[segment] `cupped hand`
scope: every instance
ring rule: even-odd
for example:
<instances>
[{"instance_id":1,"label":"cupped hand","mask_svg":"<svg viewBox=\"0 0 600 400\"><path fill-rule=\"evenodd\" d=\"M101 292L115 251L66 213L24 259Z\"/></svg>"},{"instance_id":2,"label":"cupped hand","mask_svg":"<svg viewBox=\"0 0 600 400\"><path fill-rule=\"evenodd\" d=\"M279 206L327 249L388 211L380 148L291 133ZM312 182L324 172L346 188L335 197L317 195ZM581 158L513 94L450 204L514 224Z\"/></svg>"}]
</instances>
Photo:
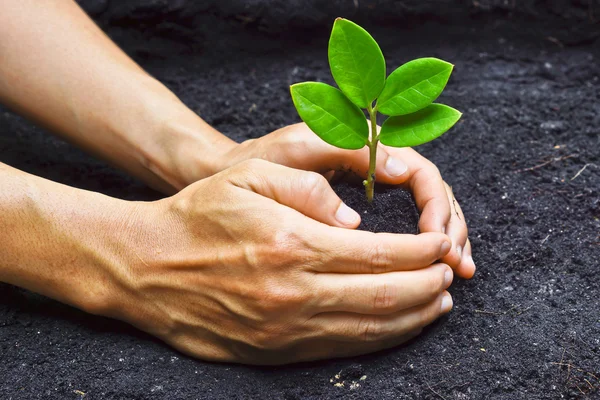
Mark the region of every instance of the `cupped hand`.
<instances>
[{"instance_id":1,"label":"cupped hand","mask_svg":"<svg viewBox=\"0 0 600 400\"><path fill-rule=\"evenodd\" d=\"M454 273L446 264L433 262L446 256L451 246L447 235L435 231L416 235L379 234L351 229L358 226L361 218L337 197L322 174L289 168L261 160L249 160L191 185L172 197L151 203L137 203L127 223L129 241L122 250L127 266L114 272L112 305L105 314L125 320L158 337L184 352L204 359L259 364L274 364L360 354L397 345L417 335L423 327L451 309L453 300L445 290L451 283Z\"/></svg>"},{"instance_id":2,"label":"cupped hand","mask_svg":"<svg viewBox=\"0 0 600 400\"><path fill-rule=\"evenodd\" d=\"M440 260L451 266L457 275L464 278L471 278L475 271L464 215L450 188L443 180L437 167L431 162L411 148L392 148L379 144L377 157L376 180L381 183L402 185L413 193L420 215L419 227L421 232L443 232L449 235L453 243L452 250ZM246 141L233 148L224 159L223 169L247 159L258 158L294 168L327 174L331 171L352 171L364 177L368 170L369 159L368 148L357 150L343 150L327 144L318 138L303 122L285 127L263 137Z\"/></svg>"}]
</instances>

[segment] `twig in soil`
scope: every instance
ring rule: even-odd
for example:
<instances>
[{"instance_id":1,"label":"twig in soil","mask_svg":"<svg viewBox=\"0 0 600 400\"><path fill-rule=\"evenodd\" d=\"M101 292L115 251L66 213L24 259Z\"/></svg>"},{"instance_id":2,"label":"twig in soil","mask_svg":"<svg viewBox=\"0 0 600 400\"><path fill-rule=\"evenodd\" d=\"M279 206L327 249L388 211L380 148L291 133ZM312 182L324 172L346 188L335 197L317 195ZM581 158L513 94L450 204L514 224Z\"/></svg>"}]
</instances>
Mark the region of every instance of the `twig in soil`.
<instances>
[{"instance_id":1,"label":"twig in soil","mask_svg":"<svg viewBox=\"0 0 600 400\"><path fill-rule=\"evenodd\" d=\"M569 366L569 367L574 369L579 372L581 372L585 374L590 376L599 382L600 382L600 378L590 372L584 370L580 368L578 368L570 364L564 364L564 363L560 365L563 366ZM559 363L558 363L554 363L552 364L559 365ZM588 380L584 378L586 381Z\"/></svg>"},{"instance_id":2,"label":"twig in soil","mask_svg":"<svg viewBox=\"0 0 600 400\"><path fill-rule=\"evenodd\" d=\"M469 381L462 384L456 385L450 388L449 390L452 391L456 389L462 388L472 383L472 381Z\"/></svg>"},{"instance_id":3,"label":"twig in soil","mask_svg":"<svg viewBox=\"0 0 600 400\"><path fill-rule=\"evenodd\" d=\"M547 39L547 40L559 46L561 49L565 47L563 43L555 37L549 36L545 38Z\"/></svg>"},{"instance_id":4,"label":"twig in soil","mask_svg":"<svg viewBox=\"0 0 600 400\"><path fill-rule=\"evenodd\" d=\"M453 365L448 366L443 364L431 364L431 367L439 367L444 369L448 371L449 371L456 366L460 365L459 364ZM442 382L444 382L443 380Z\"/></svg>"},{"instance_id":5,"label":"twig in soil","mask_svg":"<svg viewBox=\"0 0 600 400\"><path fill-rule=\"evenodd\" d=\"M520 169L515 171L515 173L517 173L529 171L533 171L546 166L555 162L563 161L564 160L578 156L578 154L571 154L569 155L560 157L556 157L549 160L540 164L536 165L532 167Z\"/></svg>"},{"instance_id":6,"label":"twig in soil","mask_svg":"<svg viewBox=\"0 0 600 400\"><path fill-rule=\"evenodd\" d=\"M477 309L473 311L476 313L490 315L506 315L513 311L513 310L517 310L516 314L514 315L520 315L532 308L534 306L530 306L524 309L518 310L516 308L521 306L518 304L514 305L509 309L505 311L501 311L497 312L495 311L479 310Z\"/></svg>"},{"instance_id":7,"label":"twig in soil","mask_svg":"<svg viewBox=\"0 0 600 400\"><path fill-rule=\"evenodd\" d=\"M576 371L589 376L596 380L600 385L600 378L590 372L577 367L570 363L563 362L566 349L564 349L562 357L560 362L551 362L551 364L556 365L560 367L567 367L567 376L565 380L565 385L569 383L569 382L573 383L582 394L586 394L577 383L581 383L581 380L585 381L590 388L590 391L594 391L597 387L594 386L587 378L583 377L574 377L579 382L571 382L571 371Z\"/></svg>"},{"instance_id":8,"label":"twig in soil","mask_svg":"<svg viewBox=\"0 0 600 400\"><path fill-rule=\"evenodd\" d=\"M566 346L565 348L564 346L562 355L561 357L560 364L562 364L564 360L564 356L566 351Z\"/></svg>"},{"instance_id":9,"label":"twig in soil","mask_svg":"<svg viewBox=\"0 0 600 400\"><path fill-rule=\"evenodd\" d=\"M432 392L440 398L440 399L445 400L446 400L444 396L443 396L437 392L430 386L428 382L425 382L430 391Z\"/></svg>"},{"instance_id":10,"label":"twig in soil","mask_svg":"<svg viewBox=\"0 0 600 400\"><path fill-rule=\"evenodd\" d=\"M596 166L598 165L591 163L587 163L589 164L586 164L569 180L572 181L578 177L588 166Z\"/></svg>"},{"instance_id":11,"label":"twig in soil","mask_svg":"<svg viewBox=\"0 0 600 400\"><path fill-rule=\"evenodd\" d=\"M255 17L242 14L237 14L239 15L235 15L235 18L242 22L242 26L243 24L244 26L250 23L252 23L256 21L256 19Z\"/></svg>"},{"instance_id":12,"label":"twig in soil","mask_svg":"<svg viewBox=\"0 0 600 400\"><path fill-rule=\"evenodd\" d=\"M585 382L589 385L592 390L594 389L594 386L587 380L589 379L583 378Z\"/></svg>"},{"instance_id":13,"label":"twig in soil","mask_svg":"<svg viewBox=\"0 0 600 400\"><path fill-rule=\"evenodd\" d=\"M548 234L542 241L540 244L541 245L543 245L548 239L550 235Z\"/></svg>"}]
</instances>

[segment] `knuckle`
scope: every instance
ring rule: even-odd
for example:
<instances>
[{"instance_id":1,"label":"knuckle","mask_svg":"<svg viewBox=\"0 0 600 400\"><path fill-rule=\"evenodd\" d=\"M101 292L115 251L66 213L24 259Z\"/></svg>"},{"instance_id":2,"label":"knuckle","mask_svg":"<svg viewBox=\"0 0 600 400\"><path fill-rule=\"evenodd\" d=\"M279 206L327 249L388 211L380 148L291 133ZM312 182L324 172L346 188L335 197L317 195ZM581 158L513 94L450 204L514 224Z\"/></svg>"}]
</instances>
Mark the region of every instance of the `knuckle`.
<instances>
[{"instance_id":1,"label":"knuckle","mask_svg":"<svg viewBox=\"0 0 600 400\"><path fill-rule=\"evenodd\" d=\"M379 341L383 339L387 336L387 331L383 324L377 319L371 316L365 316L359 320L358 327L358 337L365 342L375 342Z\"/></svg>"},{"instance_id":2,"label":"knuckle","mask_svg":"<svg viewBox=\"0 0 600 400\"><path fill-rule=\"evenodd\" d=\"M276 131L276 135L278 143L293 146L301 144L306 142L307 137L311 137L306 135L308 132L312 133L308 127L305 123L296 123L298 124L289 125Z\"/></svg>"},{"instance_id":3,"label":"knuckle","mask_svg":"<svg viewBox=\"0 0 600 400\"><path fill-rule=\"evenodd\" d=\"M392 285L388 283L383 283L377 285L374 290L375 293L373 303L373 310L377 312L391 312L395 310L397 296L396 292L396 288Z\"/></svg>"},{"instance_id":4,"label":"knuckle","mask_svg":"<svg viewBox=\"0 0 600 400\"><path fill-rule=\"evenodd\" d=\"M372 273L377 274L391 271L393 266L392 255L392 250L388 244L381 242L377 242L367 250L363 261L364 265L364 269L368 270Z\"/></svg>"},{"instance_id":5,"label":"knuckle","mask_svg":"<svg viewBox=\"0 0 600 400\"><path fill-rule=\"evenodd\" d=\"M302 287L294 283L280 279L271 278L265 282L257 292L254 298L260 320L267 322L277 322L289 317L293 313L297 313L309 300L309 295L307 291L302 289Z\"/></svg>"},{"instance_id":6,"label":"knuckle","mask_svg":"<svg viewBox=\"0 0 600 400\"><path fill-rule=\"evenodd\" d=\"M435 164L430 161L428 161L424 167L424 168L428 174L429 174L441 177L441 173L439 169Z\"/></svg>"},{"instance_id":7,"label":"knuckle","mask_svg":"<svg viewBox=\"0 0 600 400\"><path fill-rule=\"evenodd\" d=\"M307 154L311 153L311 143L315 143L313 136L315 136L305 123L298 123L284 127L267 136L272 144L271 151L264 152L268 160L275 153L282 153L288 161L302 160L305 156Z\"/></svg>"},{"instance_id":8,"label":"knuckle","mask_svg":"<svg viewBox=\"0 0 600 400\"><path fill-rule=\"evenodd\" d=\"M283 264L289 264L296 253L295 253L299 246L297 245L298 239L294 232L283 227L275 227L273 230L266 233L261 238L261 242L247 248L246 251L246 260L254 267L258 269L263 268L278 267Z\"/></svg>"},{"instance_id":9,"label":"knuckle","mask_svg":"<svg viewBox=\"0 0 600 400\"><path fill-rule=\"evenodd\" d=\"M285 224L274 234L271 240L271 252L276 260L288 267L298 266L304 264L309 264L321 259L320 255L314 251L313 238L309 236L304 232L289 224Z\"/></svg>"},{"instance_id":10,"label":"knuckle","mask_svg":"<svg viewBox=\"0 0 600 400\"><path fill-rule=\"evenodd\" d=\"M423 165L419 166L415 171L414 175L419 177L421 179L429 181L434 181L438 182L442 181L441 174L439 168L433 163L427 160Z\"/></svg>"},{"instance_id":11,"label":"knuckle","mask_svg":"<svg viewBox=\"0 0 600 400\"><path fill-rule=\"evenodd\" d=\"M258 329L253 332L251 337L248 341L251 346L256 349L265 351L274 349L278 347L279 342L280 338L280 334L279 330L269 324Z\"/></svg>"},{"instance_id":12,"label":"knuckle","mask_svg":"<svg viewBox=\"0 0 600 400\"><path fill-rule=\"evenodd\" d=\"M281 274L291 274L298 273L302 267L321 262L321 257L315 252L311 246L311 238L296 230L292 226L282 225L284 226L275 227L270 231L265 233L261 238L261 243L252 246L248 246L245 251L245 258L247 263L257 270L269 271L272 276L281 276Z\"/></svg>"},{"instance_id":13,"label":"knuckle","mask_svg":"<svg viewBox=\"0 0 600 400\"><path fill-rule=\"evenodd\" d=\"M318 173L310 171L303 173L303 181L306 186L309 190L311 194L321 191L324 187L328 186L328 182L324 176Z\"/></svg>"},{"instance_id":14,"label":"knuckle","mask_svg":"<svg viewBox=\"0 0 600 400\"><path fill-rule=\"evenodd\" d=\"M305 246L300 234L292 227L283 226L278 229L277 228L268 241L269 253L277 259L283 259L286 263L290 263L290 259L294 259L302 250Z\"/></svg>"},{"instance_id":15,"label":"knuckle","mask_svg":"<svg viewBox=\"0 0 600 400\"><path fill-rule=\"evenodd\" d=\"M323 194L325 193L328 186L328 183L326 179L323 175L313 172L306 172L303 177L304 190L306 194L304 200L305 207L306 206L322 203L323 199Z\"/></svg>"},{"instance_id":16,"label":"knuckle","mask_svg":"<svg viewBox=\"0 0 600 400\"><path fill-rule=\"evenodd\" d=\"M287 311L296 309L297 307L305 302L307 297L304 292L292 285L282 285L279 282L277 286L271 285L271 288L267 290L265 298L267 302L274 305L271 308L276 311Z\"/></svg>"}]
</instances>

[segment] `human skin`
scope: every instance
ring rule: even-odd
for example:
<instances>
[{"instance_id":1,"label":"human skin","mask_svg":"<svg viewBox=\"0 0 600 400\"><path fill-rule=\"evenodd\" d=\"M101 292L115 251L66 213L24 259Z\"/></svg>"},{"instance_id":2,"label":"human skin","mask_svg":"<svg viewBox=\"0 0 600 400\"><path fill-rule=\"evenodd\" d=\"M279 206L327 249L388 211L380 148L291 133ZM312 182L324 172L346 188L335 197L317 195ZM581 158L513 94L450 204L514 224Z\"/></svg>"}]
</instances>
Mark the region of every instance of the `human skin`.
<instances>
[{"instance_id":1,"label":"human skin","mask_svg":"<svg viewBox=\"0 0 600 400\"><path fill-rule=\"evenodd\" d=\"M435 166L412 150L381 148L377 170L378 182L404 185L412 191L421 213L419 235L374 234L355 230L361 218L341 202L323 177L336 170L349 169L364 175L369 160L365 151L338 150L320 141L302 124L291 125L255 140L237 144L210 127L158 81L148 75L108 39L73 1L47 0L42 8L35 0L1 0L0 5L0 101L83 148L121 168L158 189L173 195L157 202L129 202L57 184L0 164L0 211L0 281L20 286L93 313L121 319L157 336L185 353L210 360L271 364L364 353L396 345L417 334L427 324L449 310L453 302L446 290L454 273L469 279L475 270L463 215Z\"/></svg>"}]
</instances>

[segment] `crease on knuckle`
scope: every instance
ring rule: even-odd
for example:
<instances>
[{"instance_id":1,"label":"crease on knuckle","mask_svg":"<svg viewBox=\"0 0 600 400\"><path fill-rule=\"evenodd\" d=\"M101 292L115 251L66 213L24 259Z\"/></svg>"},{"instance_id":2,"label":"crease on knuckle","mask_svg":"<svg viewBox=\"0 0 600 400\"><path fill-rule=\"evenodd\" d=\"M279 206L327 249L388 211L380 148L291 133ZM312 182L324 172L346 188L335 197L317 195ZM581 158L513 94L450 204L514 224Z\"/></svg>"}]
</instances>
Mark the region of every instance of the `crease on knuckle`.
<instances>
[{"instance_id":1,"label":"crease on knuckle","mask_svg":"<svg viewBox=\"0 0 600 400\"><path fill-rule=\"evenodd\" d=\"M373 301L373 310L376 312L385 312L383 313L392 312L395 310L397 295L395 287L389 283L385 282L380 284L377 284L374 290L375 293Z\"/></svg>"},{"instance_id":2,"label":"crease on knuckle","mask_svg":"<svg viewBox=\"0 0 600 400\"><path fill-rule=\"evenodd\" d=\"M369 271L373 274L385 273L391 271L393 266L391 254L392 250L389 245L383 242L377 242L368 248L365 258L363 260L364 265L363 266L365 270Z\"/></svg>"},{"instance_id":3,"label":"crease on knuckle","mask_svg":"<svg viewBox=\"0 0 600 400\"><path fill-rule=\"evenodd\" d=\"M358 337L363 341L369 343L376 342L382 340L386 335L386 331L383 324L378 319L371 316L364 316L359 320L358 327Z\"/></svg>"}]
</instances>

